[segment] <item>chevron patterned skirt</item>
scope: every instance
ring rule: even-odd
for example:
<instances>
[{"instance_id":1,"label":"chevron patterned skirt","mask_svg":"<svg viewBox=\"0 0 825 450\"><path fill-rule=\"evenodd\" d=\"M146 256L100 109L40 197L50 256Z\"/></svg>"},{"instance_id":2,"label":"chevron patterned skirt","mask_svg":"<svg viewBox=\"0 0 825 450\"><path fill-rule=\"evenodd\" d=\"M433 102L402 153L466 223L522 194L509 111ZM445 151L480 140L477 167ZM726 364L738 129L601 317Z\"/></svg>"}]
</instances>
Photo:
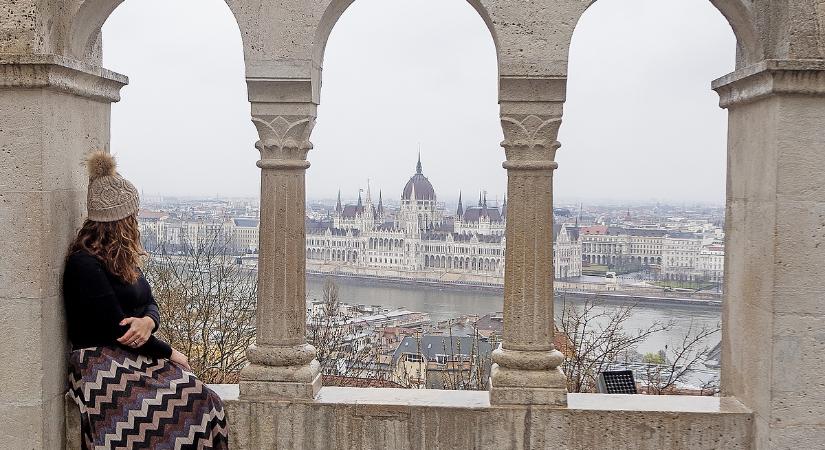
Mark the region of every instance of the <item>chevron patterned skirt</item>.
<instances>
[{"instance_id":1,"label":"chevron patterned skirt","mask_svg":"<svg viewBox=\"0 0 825 450\"><path fill-rule=\"evenodd\" d=\"M71 394L81 411L82 441L84 450L135 449L228 449L228 428L221 399L192 374L166 359L149 358L118 347L94 347L73 351L70 357L70 380Z\"/></svg>"}]
</instances>

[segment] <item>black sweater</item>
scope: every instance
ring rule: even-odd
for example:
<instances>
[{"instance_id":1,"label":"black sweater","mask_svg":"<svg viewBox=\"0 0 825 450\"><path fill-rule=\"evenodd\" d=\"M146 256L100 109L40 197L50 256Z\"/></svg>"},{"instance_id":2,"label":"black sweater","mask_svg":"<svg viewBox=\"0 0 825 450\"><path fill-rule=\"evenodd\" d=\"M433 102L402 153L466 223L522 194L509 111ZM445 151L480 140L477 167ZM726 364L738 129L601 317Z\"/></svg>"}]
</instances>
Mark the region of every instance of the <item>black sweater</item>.
<instances>
[{"instance_id":1,"label":"black sweater","mask_svg":"<svg viewBox=\"0 0 825 450\"><path fill-rule=\"evenodd\" d=\"M155 323L154 333L160 323L159 310L148 283L142 274L135 284L129 285L107 271L102 262L85 251L78 251L68 257L64 272L63 291L68 327L68 333L74 349L102 346L120 346L150 357L159 358L170 358L172 351L171 347L165 342L152 335L144 345L136 349L119 344L116 340L128 332L129 326L118 325L126 317L151 317Z\"/></svg>"}]
</instances>

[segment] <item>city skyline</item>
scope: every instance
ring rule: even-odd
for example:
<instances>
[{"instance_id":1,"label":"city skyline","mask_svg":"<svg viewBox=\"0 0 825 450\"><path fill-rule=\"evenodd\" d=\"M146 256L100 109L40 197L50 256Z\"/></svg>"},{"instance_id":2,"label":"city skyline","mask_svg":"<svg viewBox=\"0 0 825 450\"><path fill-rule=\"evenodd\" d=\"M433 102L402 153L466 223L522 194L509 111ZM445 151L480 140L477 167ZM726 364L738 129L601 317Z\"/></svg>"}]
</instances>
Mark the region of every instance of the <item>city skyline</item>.
<instances>
[{"instance_id":1,"label":"city skyline","mask_svg":"<svg viewBox=\"0 0 825 450\"><path fill-rule=\"evenodd\" d=\"M598 199L574 200L562 198L554 201L554 206L578 206L599 208L603 207L622 208L628 207L633 208L650 207L655 205L674 207L692 207L696 206L725 208L725 201L679 200L670 201L662 200L637 200ZM140 195L144 198L155 199L155 198L176 199L190 201L212 201L235 200L259 201L259 195L247 195L193 194L148 193L144 192ZM337 199L337 192L331 195L307 196L306 201L310 203L317 203L333 207ZM356 204L358 196L358 190L353 193L346 194L342 192L341 201L348 204ZM439 202L449 206L456 206L458 199L458 194L453 198L449 196L439 197ZM491 196L488 191L488 201L495 205L502 204L505 195ZM384 197L385 204L395 207L399 205L399 199L395 197ZM477 196L477 191L467 192ZM477 198L473 197L474 203Z\"/></svg>"}]
</instances>

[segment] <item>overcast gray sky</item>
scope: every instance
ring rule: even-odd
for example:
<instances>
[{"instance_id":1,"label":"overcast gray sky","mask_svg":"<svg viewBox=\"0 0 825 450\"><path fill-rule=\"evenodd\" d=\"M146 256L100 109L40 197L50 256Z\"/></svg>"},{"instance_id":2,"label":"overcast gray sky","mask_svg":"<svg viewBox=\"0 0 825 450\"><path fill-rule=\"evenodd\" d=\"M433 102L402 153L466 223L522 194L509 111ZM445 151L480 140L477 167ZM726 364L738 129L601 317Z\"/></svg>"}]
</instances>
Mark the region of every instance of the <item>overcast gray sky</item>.
<instances>
[{"instance_id":1,"label":"overcast gray sky","mask_svg":"<svg viewBox=\"0 0 825 450\"><path fill-rule=\"evenodd\" d=\"M334 28L326 51L323 88L307 181L309 198L332 198L340 187L345 198L354 198L370 178L374 193L381 189L387 199L396 199L413 170L420 145L424 170L442 200L453 201L460 191L473 200L485 188L491 200L503 197L506 187L496 93L495 49L488 31L474 10L463 0L357 0ZM571 50L568 97L562 130L555 189L559 201L627 201L724 202L726 116L709 86L711 80L733 70L735 40L724 18L705 0L599 0L585 15L576 29ZM249 119L240 34L223 0L145 0L123 3L104 26L104 66L130 76L131 84L123 90L123 100L113 107L112 150L120 156L121 171L148 194L257 196L259 189L255 130Z\"/></svg>"}]
</instances>

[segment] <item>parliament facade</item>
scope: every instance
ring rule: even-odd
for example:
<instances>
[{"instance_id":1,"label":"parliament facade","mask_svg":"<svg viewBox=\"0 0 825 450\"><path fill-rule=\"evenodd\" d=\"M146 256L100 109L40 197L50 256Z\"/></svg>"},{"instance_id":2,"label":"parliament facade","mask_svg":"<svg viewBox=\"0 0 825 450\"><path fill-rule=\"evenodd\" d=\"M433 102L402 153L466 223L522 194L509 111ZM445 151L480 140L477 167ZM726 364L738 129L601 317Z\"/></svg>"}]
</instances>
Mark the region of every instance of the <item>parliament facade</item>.
<instances>
[{"instance_id":1,"label":"parliament facade","mask_svg":"<svg viewBox=\"0 0 825 450\"><path fill-rule=\"evenodd\" d=\"M420 158L415 173L404 186L400 199L400 208L393 214L386 210L381 192L375 204L369 186L364 199L359 192L357 204L342 205L339 194L335 209L329 220L307 222L306 252L308 270L312 271L423 278L436 278L443 281L470 281L497 284L503 282L506 240L505 233L507 210L506 198L500 206L487 204L486 194L480 194L477 204L465 207L461 195L454 215L447 214L438 204L436 193L431 183L423 173ZM556 279L581 276L581 249L576 228L556 225L554 229L554 266Z\"/></svg>"}]
</instances>

